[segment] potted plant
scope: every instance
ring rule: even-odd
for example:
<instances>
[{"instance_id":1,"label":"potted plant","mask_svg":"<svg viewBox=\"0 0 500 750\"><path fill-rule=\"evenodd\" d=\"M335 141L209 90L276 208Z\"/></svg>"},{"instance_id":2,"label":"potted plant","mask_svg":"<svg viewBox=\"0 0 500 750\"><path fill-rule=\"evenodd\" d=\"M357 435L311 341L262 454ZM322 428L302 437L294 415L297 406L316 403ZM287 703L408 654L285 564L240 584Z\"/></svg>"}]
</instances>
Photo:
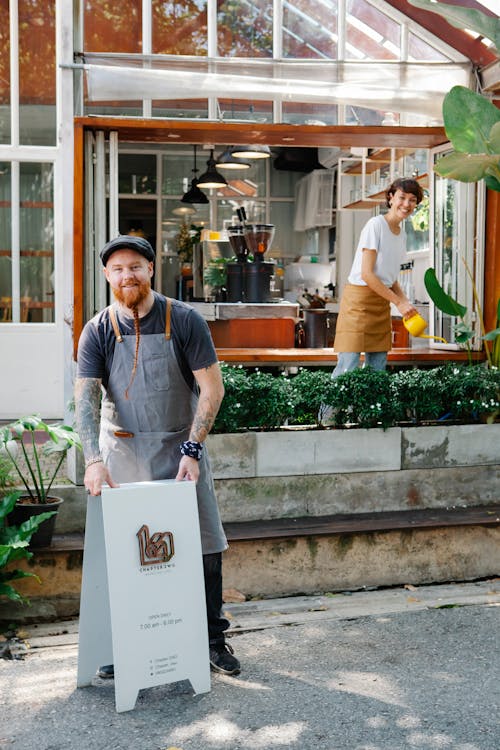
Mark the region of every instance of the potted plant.
<instances>
[{"instance_id":1,"label":"potted plant","mask_svg":"<svg viewBox=\"0 0 500 750\"><path fill-rule=\"evenodd\" d=\"M10 517L15 525L22 523L32 516L49 511L57 511L63 499L51 495L51 488L61 465L70 447L81 449L81 442L78 435L71 426L63 424L47 424L37 414L16 420L0 429L0 453L12 463L13 469L20 479L25 489L16 501ZM45 519L31 539L31 546L49 546L51 541L55 522L55 514ZM40 433L44 433L45 442L36 442ZM51 463L50 458L56 458Z\"/></svg>"},{"instance_id":2,"label":"potted plant","mask_svg":"<svg viewBox=\"0 0 500 750\"><path fill-rule=\"evenodd\" d=\"M30 541L41 525L55 515L55 511L45 512L28 519L18 526L12 523L10 517L14 511L15 505L21 494L20 492L16 491L8 494L0 500L0 596L22 603L29 603L27 599L15 589L11 582L15 580L28 577L34 577L40 580L34 573L13 567L13 563L21 559L29 559L34 555L28 549Z\"/></svg>"}]
</instances>

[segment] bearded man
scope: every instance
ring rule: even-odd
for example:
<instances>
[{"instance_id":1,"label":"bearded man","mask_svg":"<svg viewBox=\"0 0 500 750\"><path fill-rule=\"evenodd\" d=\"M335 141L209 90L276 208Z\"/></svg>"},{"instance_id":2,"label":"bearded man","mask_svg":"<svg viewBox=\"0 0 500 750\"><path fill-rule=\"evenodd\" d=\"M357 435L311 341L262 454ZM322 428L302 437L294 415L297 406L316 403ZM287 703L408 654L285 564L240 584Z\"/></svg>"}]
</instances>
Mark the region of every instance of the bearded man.
<instances>
[{"instance_id":1,"label":"bearded man","mask_svg":"<svg viewBox=\"0 0 500 750\"><path fill-rule=\"evenodd\" d=\"M230 624L222 615L222 553L227 547L215 496L209 460L203 444L214 422L224 394L221 372L207 323L192 307L159 294L151 289L155 257L152 245L141 236L121 235L107 243L100 253L105 275L116 301L99 313L86 324L79 340L75 399L77 428L82 441L85 459L84 485L90 495L100 495L103 483L115 488L120 483L169 479L195 481L202 543L211 669L231 676L240 672L240 665L223 634ZM105 665L97 673L104 678L114 676L113 665Z\"/></svg>"}]
</instances>

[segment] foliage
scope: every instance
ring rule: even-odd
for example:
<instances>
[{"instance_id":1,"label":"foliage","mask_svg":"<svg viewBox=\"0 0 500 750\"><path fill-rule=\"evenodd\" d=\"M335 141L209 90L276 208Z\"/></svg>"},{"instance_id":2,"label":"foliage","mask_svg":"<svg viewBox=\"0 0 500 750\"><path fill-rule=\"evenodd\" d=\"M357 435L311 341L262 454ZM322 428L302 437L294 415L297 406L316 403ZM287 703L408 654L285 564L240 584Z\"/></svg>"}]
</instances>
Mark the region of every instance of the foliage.
<instances>
[{"instance_id":1,"label":"foliage","mask_svg":"<svg viewBox=\"0 0 500 750\"><path fill-rule=\"evenodd\" d=\"M475 336L475 332L465 319L467 308L456 301L444 290L437 279L434 268L428 268L424 275L424 282L427 292L437 308L447 315L460 317L460 321L455 328L455 338L458 343L466 344L469 349L469 341ZM500 367L500 298L497 305L497 319L495 329L486 333L478 295L474 280L466 261L462 259L472 284L474 298L481 331L481 339L486 342L485 349L489 366ZM489 342L494 342L490 353Z\"/></svg>"},{"instance_id":2,"label":"foliage","mask_svg":"<svg viewBox=\"0 0 500 750\"><path fill-rule=\"evenodd\" d=\"M8 494L0 500L0 597L6 597L14 601L28 603L27 599L20 594L12 585L12 581L28 577L38 578L35 574L18 569L12 568L11 564L21 559L30 559L33 554L27 549L33 533L37 530L41 523L52 516L54 512L42 513L25 521L19 526L7 525L7 519L21 493L17 491Z\"/></svg>"},{"instance_id":3,"label":"foliage","mask_svg":"<svg viewBox=\"0 0 500 750\"><path fill-rule=\"evenodd\" d=\"M59 469L70 447L81 449L81 442L78 435L71 426L63 424L49 424L45 422L37 415L22 418L5 426L0 429L0 454L11 462L14 470L21 480L30 498L30 502L44 504L49 501L49 492ZM56 465L45 475L42 466L42 458L57 455ZM35 433L45 432L47 439L41 446L37 445ZM32 450L27 450L24 439L27 434Z\"/></svg>"},{"instance_id":4,"label":"foliage","mask_svg":"<svg viewBox=\"0 0 500 750\"><path fill-rule=\"evenodd\" d=\"M439 175L465 182L476 182L483 179L490 190L500 191L500 111L484 97L463 86L454 86L443 100L443 117L446 133L455 150L438 161L434 168ZM493 42L497 55L500 55L500 18L480 10L428 0L408 0L412 5L443 16L450 24L460 29L468 29Z\"/></svg>"},{"instance_id":5,"label":"foliage","mask_svg":"<svg viewBox=\"0 0 500 750\"><path fill-rule=\"evenodd\" d=\"M401 417L401 406L393 397L390 383L392 378L387 371L377 371L365 366L332 379L332 391L327 400L332 409L334 424L338 426L351 423L367 428L381 426L385 429L395 424Z\"/></svg>"},{"instance_id":6,"label":"foliage","mask_svg":"<svg viewBox=\"0 0 500 750\"><path fill-rule=\"evenodd\" d=\"M202 227L192 224L188 227L187 223L183 222L180 227L179 233L176 238L176 242L177 252L182 263L192 263L193 259L193 245L200 241Z\"/></svg>"},{"instance_id":7,"label":"foliage","mask_svg":"<svg viewBox=\"0 0 500 750\"><path fill-rule=\"evenodd\" d=\"M305 368L300 368L298 374L291 378L292 396L294 407L294 411L289 420L298 425L321 425L326 417L328 406L334 386L330 372L319 370L309 370Z\"/></svg>"},{"instance_id":8,"label":"foliage","mask_svg":"<svg viewBox=\"0 0 500 750\"><path fill-rule=\"evenodd\" d=\"M443 102L443 117L446 134L454 147L455 151L439 159L435 166L435 171L441 176L465 182L475 182L484 179L488 188L500 192L500 110L484 97L463 86L455 86L446 95Z\"/></svg>"},{"instance_id":9,"label":"foliage","mask_svg":"<svg viewBox=\"0 0 500 750\"><path fill-rule=\"evenodd\" d=\"M210 260L206 268L204 269L203 276L204 283L213 287L224 287L227 283L227 264L231 259L221 257Z\"/></svg>"},{"instance_id":10,"label":"foliage","mask_svg":"<svg viewBox=\"0 0 500 750\"><path fill-rule=\"evenodd\" d=\"M394 400L401 405L402 419L414 423L424 422L430 420L435 420L447 412L446 394L440 374L440 368L425 370L413 369L400 371L392 376L391 385Z\"/></svg>"},{"instance_id":11,"label":"foliage","mask_svg":"<svg viewBox=\"0 0 500 750\"><path fill-rule=\"evenodd\" d=\"M500 370L495 367L451 365L428 369L413 369L394 373L361 368L332 379L330 372L314 369L301 369L296 376L289 377L222 364L223 379L226 393L214 426L214 432L232 432L250 429L272 430L287 425L307 425L320 426L329 420L336 427L350 426L387 428L406 421L416 424L438 419L458 419L468 421L483 419L495 420L500 408Z\"/></svg>"},{"instance_id":12,"label":"foliage","mask_svg":"<svg viewBox=\"0 0 500 750\"><path fill-rule=\"evenodd\" d=\"M436 13L442 16L452 25L462 30L465 28L476 32L482 37L492 40L498 52L500 49L500 18L496 16L491 16L478 9L473 9L455 5L449 5L443 2L435 3L434 0L407 0L411 5Z\"/></svg>"}]
</instances>

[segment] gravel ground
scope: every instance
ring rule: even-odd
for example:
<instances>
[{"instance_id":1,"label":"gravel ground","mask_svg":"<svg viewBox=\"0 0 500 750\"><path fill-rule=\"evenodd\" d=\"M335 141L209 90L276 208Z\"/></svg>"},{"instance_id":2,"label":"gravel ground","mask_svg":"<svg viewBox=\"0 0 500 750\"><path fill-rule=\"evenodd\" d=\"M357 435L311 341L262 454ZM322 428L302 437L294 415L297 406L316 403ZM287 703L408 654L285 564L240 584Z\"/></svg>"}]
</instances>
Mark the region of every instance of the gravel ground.
<instances>
[{"instance_id":1,"label":"gravel ground","mask_svg":"<svg viewBox=\"0 0 500 750\"><path fill-rule=\"evenodd\" d=\"M0 747L17 750L225 750L294 748L298 750L397 750L420 748L459 750L500 750L499 603L395 613L367 615L341 620L313 620L296 625L281 625L232 636L231 642L243 666L240 677L213 676L211 693L194 697L187 683L142 691L134 711L115 713L113 682L96 679L92 687L76 689L77 645L32 649L23 660L0 660Z\"/></svg>"}]
</instances>

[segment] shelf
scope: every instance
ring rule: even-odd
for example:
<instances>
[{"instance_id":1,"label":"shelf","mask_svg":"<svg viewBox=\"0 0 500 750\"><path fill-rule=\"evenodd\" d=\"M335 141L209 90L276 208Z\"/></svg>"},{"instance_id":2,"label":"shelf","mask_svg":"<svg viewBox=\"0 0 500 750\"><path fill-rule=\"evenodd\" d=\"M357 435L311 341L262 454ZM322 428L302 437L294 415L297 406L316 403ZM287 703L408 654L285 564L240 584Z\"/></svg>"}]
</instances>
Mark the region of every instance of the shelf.
<instances>
[{"instance_id":1,"label":"shelf","mask_svg":"<svg viewBox=\"0 0 500 750\"><path fill-rule=\"evenodd\" d=\"M341 208L355 210L365 210L370 209L385 202L386 197L385 190L383 190L369 195L364 198L345 205ZM429 181L428 174L426 173L420 175L415 178L420 184L425 189L429 187Z\"/></svg>"}]
</instances>

